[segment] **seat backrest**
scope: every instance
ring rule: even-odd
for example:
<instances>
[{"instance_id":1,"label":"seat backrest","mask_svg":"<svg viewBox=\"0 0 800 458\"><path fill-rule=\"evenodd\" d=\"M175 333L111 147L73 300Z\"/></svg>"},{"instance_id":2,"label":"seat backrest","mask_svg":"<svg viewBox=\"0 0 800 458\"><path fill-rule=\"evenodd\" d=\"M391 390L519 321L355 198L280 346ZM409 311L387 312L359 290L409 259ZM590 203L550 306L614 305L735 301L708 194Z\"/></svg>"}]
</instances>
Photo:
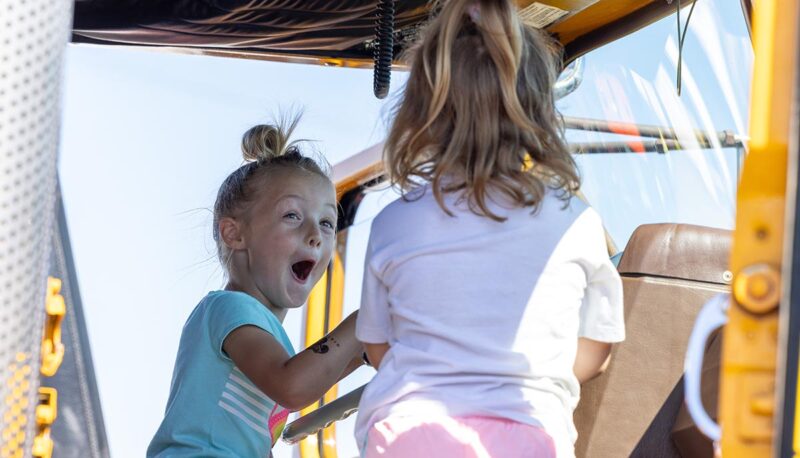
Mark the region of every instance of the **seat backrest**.
<instances>
[{"instance_id":1,"label":"seat backrest","mask_svg":"<svg viewBox=\"0 0 800 458\"><path fill-rule=\"evenodd\" d=\"M731 231L681 224L653 224L640 226L632 235L618 266L623 281L627 340L613 347L610 365L605 372L582 386L580 403L575 413L575 422L579 435L575 450L578 457L607 458L634 456L653 458L680 456L670 436L683 399L682 374L687 343L696 316L703 304L714 295L729 290L728 258L730 250Z\"/></svg>"},{"instance_id":2,"label":"seat backrest","mask_svg":"<svg viewBox=\"0 0 800 458\"><path fill-rule=\"evenodd\" d=\"M705 409L716 422L718 418L718 403L721 362L722 336L721 330L716 330L709 338L706 346L701 374L701 398ZM672 433L673 441L679 452L681 457L688 458L711 458L715 456L713 442L699 430L690 415L685 403L681 405Z\"/></svg>"}]
</instances>

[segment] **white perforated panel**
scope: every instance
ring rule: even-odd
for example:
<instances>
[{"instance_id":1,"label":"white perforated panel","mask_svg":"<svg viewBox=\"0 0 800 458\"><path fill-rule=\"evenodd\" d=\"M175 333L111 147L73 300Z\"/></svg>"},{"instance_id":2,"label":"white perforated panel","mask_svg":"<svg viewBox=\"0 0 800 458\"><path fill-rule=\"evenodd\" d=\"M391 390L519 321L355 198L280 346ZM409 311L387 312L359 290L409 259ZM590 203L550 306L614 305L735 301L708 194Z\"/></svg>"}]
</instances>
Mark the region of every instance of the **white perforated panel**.
<instances>
[{"instance_id":1,"label":"white perforated panel","mask_svg":"<svg viewBox=\"0 0 800 458\"><path fill-rule=\"evenodd\" d=\"M67 0L0 0L0 419L3 424L0 433L0 456L30 456L35 426L34 411L37 401L40 342L43 325L47 262L51 244L58 140L60 85L63 52L70 33L72 2Z\"/></svg>"}]
</instances>

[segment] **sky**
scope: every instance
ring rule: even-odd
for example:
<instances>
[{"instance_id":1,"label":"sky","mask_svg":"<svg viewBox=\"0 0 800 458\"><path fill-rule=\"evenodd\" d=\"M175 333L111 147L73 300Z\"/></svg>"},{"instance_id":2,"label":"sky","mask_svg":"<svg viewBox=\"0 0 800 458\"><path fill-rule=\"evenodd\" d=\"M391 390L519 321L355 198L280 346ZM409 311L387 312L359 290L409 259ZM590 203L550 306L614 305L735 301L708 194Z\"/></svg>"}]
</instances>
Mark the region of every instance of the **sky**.
<instances>
[{"instance_id":1,"label":"sky","mask_svg":"<svg viewBox=\"0 0 800 458\"><path fill-rule=\"evenodd\" d=\"M208 291L220 288L223 282L211 235L211 211L218 186L242 161L239 149L241 134L254 124L267 122L277 113L301 109L305 112L295 137L318 140L313 146L333 164L384 139L390 104L372 97L372 71L173 54L149 50L70 45L66 57L59 174L109 442L113 457L142 456L163 415L181 327L195 305ZM584 81L577 91L558 103L563 114L713 131L727 129L741 135L746 133L749 75L753 59L737 2L699 1L683 51L684 93L678 98L675 88L677 49L674 16L587 57ZM680 137L688 150L661 155L635 154L578 157L587 198L603 217L610 234L621 249L639 223L674 221L732 228L738 158L734 149L697 150L686 135ZM368 195L349 234L345 299L346 312L358 307L361 270L370 218L394 197L389 192ZM302 311L290 312L284 324L296 347L301 348ZM567 136L572 141L619 140L623 137L568 131ZM370 379L369 369L363 369L341 387L340 394ZM351 421L339 427L344 449L352 455ZM393 73L394 91L402 86L405 73ZM281 445L275 456L291 456L291 450Z\"/></svg>"},{"instance_id":2,"label":"sky","mask_svg":"<svg viewBox=\"0 0 800 458\"><path fill-rule=\"evenodd\" d=\"M278 111L305 110L295 138L317 139L315 146L332 164L383 139L386 103L373 98L371 71L168 54L159 52L87 46L70 46L67 53L60 163L60 177L110 445L114 457L141 456L164 412L180 330L190 311L207 292L223 286L210 229L212 207L220 182L243 161L239 147L241 135L254 124L269 122ZM286 320L287 329L298 329L303 312L292 312ZM299 332L294 332L295 346L301 347ZM393 78L400 83L405 76L401 72Z\"/></svg>"}]
</instances>

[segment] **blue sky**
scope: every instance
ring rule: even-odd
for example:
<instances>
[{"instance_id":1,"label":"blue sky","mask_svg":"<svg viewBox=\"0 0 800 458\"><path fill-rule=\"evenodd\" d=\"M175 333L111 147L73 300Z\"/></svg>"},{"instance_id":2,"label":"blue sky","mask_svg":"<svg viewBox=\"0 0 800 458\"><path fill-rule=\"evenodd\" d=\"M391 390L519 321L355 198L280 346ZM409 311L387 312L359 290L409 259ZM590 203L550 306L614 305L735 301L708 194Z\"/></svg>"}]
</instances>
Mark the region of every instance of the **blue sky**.
<instances>
[{"instance_id":1,"label":"blue sky","mask_svg":"<svg viewBox=\"0 0 800 458\"><path fill-rule=\"evenodd\" d=\"M302 107L306 112L295 137L317 139L316 147L333 164L384 139L387 104L372 97L372 71L170 54L154 51L80 45L68 47L59 171L110 445L115 457L142 456L163 414L181 327L192 308L207 291L221 287L222 279L210 234L211 208L220 182L241 163L239 139L247 127L268 121L274 113ZM653 124L745 132L751 55L737 2L699 1L684 49L684 93L679 99L674 91L676 52L674 16L612 47L603 48L587 56L586 78L578 91L558 104L565 114ZM635 227L646 222L680 221L728 228L732 225L736 177L735 153L730 150L677 152L666 155L622 155L579 158L588 199L601 213L612 236L621 248ZM369 219L391 195L369 195L350 235L347 264L346 309L355 309L358 302L361 266ZM303 312L289 313L285 325L298 347ZM343 387L345 391L370 378L366 369ZM611 137L569 132L570 139L595 140ZM399 88L406 75L395 71L393 88ZM288 456L284 447L276 455ZM721 12L715 6L727 3Z\"/></svg>"}]
</instances>

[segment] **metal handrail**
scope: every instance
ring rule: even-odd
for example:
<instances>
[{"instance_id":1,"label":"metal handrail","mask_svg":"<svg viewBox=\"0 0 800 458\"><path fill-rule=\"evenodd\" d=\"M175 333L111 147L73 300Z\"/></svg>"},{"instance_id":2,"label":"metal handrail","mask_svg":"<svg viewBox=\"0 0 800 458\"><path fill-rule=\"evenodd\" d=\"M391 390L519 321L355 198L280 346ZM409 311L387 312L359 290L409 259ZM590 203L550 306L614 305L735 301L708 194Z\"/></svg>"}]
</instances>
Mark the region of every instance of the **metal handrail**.
<instances>
[{"instance_id":1,"label":"metal handrail","mask_svg":"<svg viewBox=\"0 0 800 458\"><path fill-rule=\"evenodd\" d=\"M701 389L701 382L702 368L706 344L709 337L713 331L726 324L728 318L726 313L730 302L730 294L724 293L716 296L709 300L699 312L690 337L685 357L684 368L684 385L686 406L692 419L700 431L716 443L721 439L721 428L708 414L702 402Z\"/></svg>"},{"instance_id":2,"label":"metal handrail","mask_svg":"<svg viewBox=\"0 0 800 458\"><path fill-rule=\"evenodd\" d=\"M315 434L334 423L345 419L357 411L358 405L366 385L363 385L355 390L333 401L306 415L301 417L287 425L282 435L282 439L289 444L295 444L307 437Z\"/></svg>"},{"instance_id":3,"label":"metal handrail","mask_svg":"<svg viewBox=\"0 0 800 458\"><path fill-rule=\"evenodd\" d=\"M713 139L717 140L722 147L739 147L744 146L743 138L727 130L716 132L710 137L706 131L694 129L684 131L668 128L661 126L574 117L563 117L564 128L584 131L606 133L619 135L659 139L663 141L668 140L679 141L688 136L695 138L701 148L708 148L713 146Z\"/></svg>"}]
</instances>

